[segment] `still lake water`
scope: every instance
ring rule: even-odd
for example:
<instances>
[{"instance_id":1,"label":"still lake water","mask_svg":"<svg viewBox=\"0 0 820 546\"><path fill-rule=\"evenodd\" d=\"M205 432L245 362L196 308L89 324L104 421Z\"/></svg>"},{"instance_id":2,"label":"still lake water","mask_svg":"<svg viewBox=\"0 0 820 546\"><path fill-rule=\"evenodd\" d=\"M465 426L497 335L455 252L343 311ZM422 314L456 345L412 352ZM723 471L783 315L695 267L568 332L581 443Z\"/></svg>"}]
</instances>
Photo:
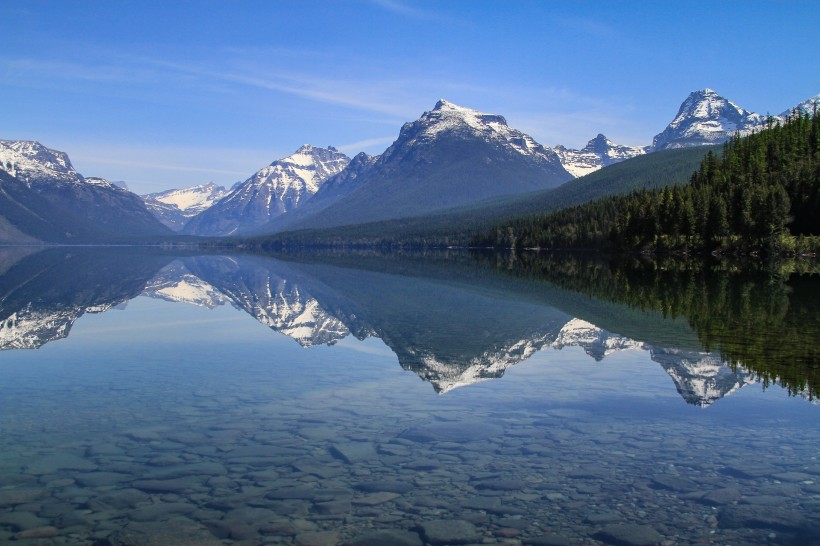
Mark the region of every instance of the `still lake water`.
<instances>
[{"instance_id":1,"label":"still lake water","mask_svg":"<svg viewBox=\"0 0 820 546\"><path fill-rule=\"evenodd\" d=\"M654 266L651 275L583 262L513 265L461 255L417 257L327 255L322 257L178 256L159 252L11 249L0 257L0 543L121 545L266 544L324 545L567 544L820 544L820 406L816 403L820 276L794 272L775 275L676 271ZM733 368L723 361L754 363Z\"/></svg>"}]
</instances>

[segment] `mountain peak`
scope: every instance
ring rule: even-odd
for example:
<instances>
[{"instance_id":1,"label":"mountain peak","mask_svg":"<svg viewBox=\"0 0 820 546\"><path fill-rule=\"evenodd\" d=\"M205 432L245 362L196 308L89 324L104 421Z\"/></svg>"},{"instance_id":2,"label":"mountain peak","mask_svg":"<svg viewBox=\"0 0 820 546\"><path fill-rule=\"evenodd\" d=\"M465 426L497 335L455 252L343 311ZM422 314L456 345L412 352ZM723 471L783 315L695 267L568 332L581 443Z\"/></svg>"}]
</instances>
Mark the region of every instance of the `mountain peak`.
<instances>
[{"instance_id":1,"label":"mountain peak","mask_svg":"<svg viewBox=\"0 0 820 546\"><path fill-rule=\"evenodd\" d=\"M15 140L0 140L0 169L28 184L42 180L72 183L83 182L83 178L74 168L67 154L63 152L46 147L37 141Z\"/></svg>"},{"instance_id":2,"label":"mountain peak","mask_svg":"<svg viewBox=\"0 0 820 546\"><path fill-rule=\"evenodd\" d=\"M736 133L744 135L764 125L763 116L745 110L733 102L721 96L714 90L707 88L691 92L681 105L676 116L663 132L654 137L652 148L658 150L719 143L729 139Z\"/></svg>"},{"instance_id":3,"label":"mountain peak","mask_svg":"<svg viewBox=\"0 0 820 546\"><path fill-rule=\"evenodd\" d=\"M604 134L600 133L588 142L584 149L585 150L604 152L610 147L614 145Z\"/></svg>"},{"instance_id":4,"label":"mountain peak","mask_svg":"<svg viewBox=\"0 0 820 546\"><path fill-rule=\"evenodd\" d=\"M564 168L575 177L580 177L598 170L603 167L646 153L646 149L642 147L630 147L616 144L600 133L588 142L582 150L569 149L563 146L557 146L553 149L558 155Z\"/></svg>"},{"instance_id":5,"label":"mountain peak","mask_svg":"<svg viewBox=\"0 0 820 546\"><path fill-rule=\"evenodd\" d=\"M478 112L472 109L460 106L447 100L442 98L437 101L432 111L453 111L474 112Z\"/></svg>"},{"instance_id":6,"label":"mountain peak","mask_svg":"<svg viewBox=\"0 0 820 546\"><path fill-rule=\"evenodd\" d=\"M319 188L328 178L341 172L350 163L350 158L333 147L321 148L305 143L292 154L276 160L233 188L222 198L212 206L190 220L182 230L186 233L201 235L231 235L260 227L272 219L298 207L317 192Z\"/></svg>"}]
</instances>

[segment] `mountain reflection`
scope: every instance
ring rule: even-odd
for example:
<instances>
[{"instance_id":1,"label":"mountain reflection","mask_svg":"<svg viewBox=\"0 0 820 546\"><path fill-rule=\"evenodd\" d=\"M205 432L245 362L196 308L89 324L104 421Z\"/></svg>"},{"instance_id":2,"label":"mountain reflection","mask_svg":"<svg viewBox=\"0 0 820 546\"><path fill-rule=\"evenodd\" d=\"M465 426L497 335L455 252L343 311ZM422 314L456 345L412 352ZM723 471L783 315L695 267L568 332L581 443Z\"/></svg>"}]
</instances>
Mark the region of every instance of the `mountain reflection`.
<instances>
[{"instance_id":1,"label":"mountain reflection","mask_svg":"<svg viewBox=\"0 0 820 546\"><path fill-rule=\"evenodd\" d=\"M124 250L103 252L80 248L68 250L58 249L33 253L25 249L14 249L0 253L0 333L0 349L36 349L51 341L67 337L74 322L85 313L100 313L124 303L140 294L149 280L164 266L171 261L172 257Z\"/></svg>"},{"instance_id":2,"label":"mountain reflection","mask_svg":"<svg viewBox=\"0 0 820 546\"><path fill-rule=\"evenodd\" d=\"M769 376L748 371L741 360L710 351L694 321L668 317L664 309L622 301L625 296L602 293L605 282L593 282L590 265L570 262L559 267L529 263L522 269L495 271L495 264L470 259L327 256L322 258L292 257L287 260L249 255L175 257L161 252L55 250L30 254L18 251L0 256L0 349L37 348L50 341L67 336L74 321L87 312L102 312L140 295L210 308L228 304L253 316L257 321L306 347L334 344L347 336L380 338L396 355L401 366L429 382L440 393L503 375L506 369L547 348L579 347L597 361L624 350L646 351L667 372L685 402L704 407L750 383ZM812 397L812 383L785 385L794 393ZM788 309L771 305L770 322L788 319ZM585 270L590 287L579 287Z\"/></svg>"}]
</instances>

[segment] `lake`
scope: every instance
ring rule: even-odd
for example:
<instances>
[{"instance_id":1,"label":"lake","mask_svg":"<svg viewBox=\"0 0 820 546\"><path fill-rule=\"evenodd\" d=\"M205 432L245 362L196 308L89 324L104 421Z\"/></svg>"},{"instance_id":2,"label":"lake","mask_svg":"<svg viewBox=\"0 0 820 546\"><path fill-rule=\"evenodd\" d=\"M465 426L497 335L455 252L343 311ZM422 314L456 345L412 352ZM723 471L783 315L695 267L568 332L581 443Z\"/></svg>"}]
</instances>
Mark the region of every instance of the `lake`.
<instances>
[{"instance_id":1,"label":"lake","mask_svg":"<svg viewBox=\"0 0 820 546\"><path fill-rule=\"evenodd\" d=\"M529 255L517 257L442 253L396 255L330 252L319 255L206 255L145 249L8 249L0 251L0 542L27 544L151 545L284 544L301 546L463 544L594 545L790 545L820 543L820 407L817 402L820 281L815 264L778 264L768 268L719 262L704 264Z\"/></svg>"}]
</instances>

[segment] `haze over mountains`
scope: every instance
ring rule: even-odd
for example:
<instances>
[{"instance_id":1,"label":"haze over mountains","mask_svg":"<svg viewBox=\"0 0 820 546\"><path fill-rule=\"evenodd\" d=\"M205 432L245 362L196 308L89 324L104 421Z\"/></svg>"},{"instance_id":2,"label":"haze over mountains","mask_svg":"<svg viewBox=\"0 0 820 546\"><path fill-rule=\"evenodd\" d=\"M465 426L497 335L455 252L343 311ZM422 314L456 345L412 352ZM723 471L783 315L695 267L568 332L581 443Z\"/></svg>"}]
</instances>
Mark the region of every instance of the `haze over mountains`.
<instances>
[{"instance_id":1,"label":"haze over mountains","mask_svg":"<svg viewBox=\"0 0 820 546\"><path fill-rule=\"evenodd\" d=\"M275 161L229 190L210 184L138 196L101 178L84 177L76 172L66 154L29 141L0 141L0 241L23 243L42 241L62 243L108 241L171 236L173 232L210 237L255 235L307 228L327 228L425 215L552 188L628 159L659 151L718 143L765 128L765 116L747 111L708 88L689 94L671 123L646 146L622 146L599 134L579 151L559 145L552 148L509 126L503 116L485 113L442 100L415 121L404 124L396 141L379 156L360 154L351 159L332 147L319 148L306 144L287 157ZM820 94L795 106L799 111L811 111ZM783 120L792 109L778 116Z\"/></svg>"}]
</instances>

